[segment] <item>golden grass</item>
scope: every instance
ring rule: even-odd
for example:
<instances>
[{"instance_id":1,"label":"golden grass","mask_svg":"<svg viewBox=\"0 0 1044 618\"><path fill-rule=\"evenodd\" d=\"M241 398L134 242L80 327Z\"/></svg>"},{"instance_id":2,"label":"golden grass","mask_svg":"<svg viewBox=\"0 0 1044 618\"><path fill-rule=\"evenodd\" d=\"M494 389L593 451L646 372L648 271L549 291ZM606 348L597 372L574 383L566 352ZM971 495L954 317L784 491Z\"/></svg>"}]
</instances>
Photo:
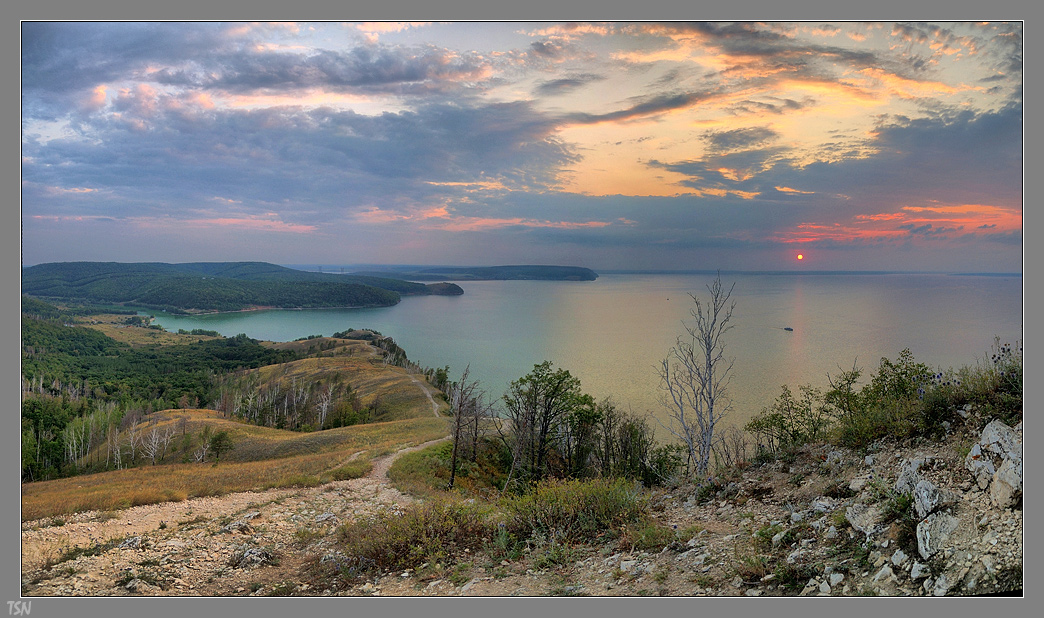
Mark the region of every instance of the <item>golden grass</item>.
<instances>
[{"instance_id":1,"label":"golden grass","mask_svg":"<svg viewBox=\"0 0 1044 618\"><path fill-rule=\"evenodd\" d=\"M269 458L244 461L232 460L240 446L231 452L228 460L215 465L198 463L151 465L41 482L22 484L22 520L28 521L86 510L113 510L139 505L268 488L319 485L349 471L336 472L352 461L366 462L370 457L445 436L447 431L447 420L431 417L354 426L306 434L249 426L217 418L218 412L190 410L184 413L220 427L231 426L244 429L239 438L252 434L260 439L269 438L269 444L286 445L285 449L272 449ZM366 451L366 458L355 455L360 451ZM261 452L255 447L244 447L252 452ZM315 452L307 453L308 448L317 448Z\"/></svg>"}]
</instances>

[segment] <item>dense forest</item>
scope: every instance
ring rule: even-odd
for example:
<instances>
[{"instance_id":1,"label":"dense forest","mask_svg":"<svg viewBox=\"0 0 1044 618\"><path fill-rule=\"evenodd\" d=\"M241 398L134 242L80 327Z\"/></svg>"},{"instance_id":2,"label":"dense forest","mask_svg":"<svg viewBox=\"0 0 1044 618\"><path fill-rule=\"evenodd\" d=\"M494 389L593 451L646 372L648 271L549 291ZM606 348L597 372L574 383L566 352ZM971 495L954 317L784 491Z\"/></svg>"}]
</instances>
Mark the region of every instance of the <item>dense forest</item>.
<instances>
[{"instance_id":1,"label":"dense forest","mask_svg":"<svg viewBox=\"0 0 1044 618\"><path fill-rule=\"evenodd\" d=\"M298 308L388 306L396 304L402 295L461 294L459 286L444 283L428 285L391 278L312 273L260 262L166 264L162 263L69 262L42 264L22 269L23 293L40 298L129 305L173 311L233 311L256 307Z\"/></svg>"}]
</instances>

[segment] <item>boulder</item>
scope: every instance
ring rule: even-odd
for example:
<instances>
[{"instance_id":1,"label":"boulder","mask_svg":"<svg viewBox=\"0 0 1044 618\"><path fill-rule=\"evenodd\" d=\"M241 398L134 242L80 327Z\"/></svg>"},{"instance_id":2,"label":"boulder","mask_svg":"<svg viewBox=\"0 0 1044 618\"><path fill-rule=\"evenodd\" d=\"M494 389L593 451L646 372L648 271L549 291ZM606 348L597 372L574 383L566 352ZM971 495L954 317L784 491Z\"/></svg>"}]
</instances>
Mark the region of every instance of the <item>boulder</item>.
<instances>
[{"instance_id":1,"label":"boulder","mask_svg":"<svg viewBox=\"0 0 1044 618\"><path fill-rule=\"evenodd\" d=\"M966 467L972 474L980 489L989 490L991 502L997 507L1010 508L1018 504L1022 494L1023 476L1022 467L1022 454L1023 446L1021 421L1014 429L1009 427L1000 420L993 420L984 428L977 443L972 446L965 460Z\"/></svg>"},{"instance_id":2,"label":"boulder","mask_svg":"<svg viewBox=\"0 0 1044 618\"><path fill-rule=\"evenodd\" d=\"M871 536L875 533L881 519L882 513L882 507L876 504L871 505L855 504L846 508L846 518L855 530L862 532L867 536Z\"/></svg>"},{"instance_id":3,"label":"boulder","mask_svg":"<svg viewBox=\"0 0 1044 618\"><path fill-rule=\"evenodd\" d=\"M904 462L899 475L895 484L895 492L902 494L909 494L913 492L917 484L921 479L919 472L920 467L925 463L923 459L916 458L914 459L908 459Z\"/></svg>"},{"instance_id":4,"label":"boulder","mask_svg":"<svg viewBox=\"0 0 1044 618\"><path fill-rule=\"evenodd\" d=\"M929 515L943 508L957 504L960 499L959 495L950 491L940 489L929 481L921 479L916 485L913 492L915 509L919 518L924 519Z\"/></svg>"},{"instance_id":5,"label":"boulder","mask_svg":"<svg viewBox=\"0 0 1044 618\"><path fill-rule=\"evenodd\" d=\"M918 544L918 551L922 558L927 559L943 548L951 533L956 530L959 524L958 519L946 513L938 512L930 515L916 526L916 533Z\"/></svg>"},{"instance_id":6,"label":"boulder","mask_svg":"<svg viewBox=\"0 0 1044 618\"><path fill-rule=\"evenodd\" d=\"M1012 459L1005 459L992 477L990 487L990 497L993 504L1000 508L1009 508L1015 506L1020 500L1022 495L1023 481L1022 462L1020 457L1018 460Z\"/></svg>"}]
</instances>

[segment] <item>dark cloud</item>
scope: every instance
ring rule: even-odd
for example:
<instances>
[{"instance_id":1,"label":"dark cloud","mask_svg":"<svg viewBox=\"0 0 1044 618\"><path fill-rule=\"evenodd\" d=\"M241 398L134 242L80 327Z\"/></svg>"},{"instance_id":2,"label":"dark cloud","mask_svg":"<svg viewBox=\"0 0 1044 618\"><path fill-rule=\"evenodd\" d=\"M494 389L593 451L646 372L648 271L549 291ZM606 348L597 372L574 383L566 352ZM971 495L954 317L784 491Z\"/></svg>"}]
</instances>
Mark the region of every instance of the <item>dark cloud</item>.
<instances>
[{"instance_id":1,"label":"dark cloud","mask_svg":"<svg viewBox=\"0 0 1044 618\"><path fill-rule=\"evenodd\" d=\"M657 115L678 109L683 109L694 105L708 97L708 93L691 92L687 93L656 95L645 99L627 108L602 114L578 113L569 114L563 117L564 122L572 124L593 124L601 122L626 121L631 119Z\"/></svg>"},{"instance_id":2,"label":"dark cloud","mask_svg":"<svg viewBox=\"0 0 1044 618\"><path fill-rule=\"evenodd\" d=\"M421 201L432 192L429 182L472 182L494 179L517 189L537 189L555 182L560 169L576 159L569 147L554 138L554 123L535 111L529 103L521 102L471 107L430 104L415 111L368 116L329 109L305 111L292 108L200 112L189 119L171 110L149 120L147 127L140 131L98 118L92 128L97 140L61 139L42 144L31 141L23 146L28 160L22 173L31 187L96 187L98 208L117 208L123 199L139 208L163 209L172 204L195 204L215 196L262 205L297 203L327 211L348 205Z\"/></svg>"},{"instance_id":3,"label":"dark cloud","mask_svg":"<svg viewBox=\"0 0 1044 618\"><path fill-rule=\"evenodd\" d=\"M544 96L552 96L573 91L591 83L602 81L607 78L603 75L587 73L583 74L578 74L563 78L545 81L537 85L536 90L537 94Z\"/></svg>"},{"instance_id":4,"label":"dark cloud","mask_svg":"<svg viewBox=\"0 0 1044 618\"><path fill-rule=\"evenodd\" d=\"M185 68L164 69L153 76L156 82L194 88L223 90L235 93L249 93L259 91L282 91L321 87L328 90L371 92L391 89L396 92L411 85L429 82L432 89L460 87L457 82L478 77L486 65L484 60L474 55L459 55L434 46L406 47L356 46L344 53L325 50L314 53L261 52L242 50L229 54L217 55L203 63L193 63Z\"/></svg>"},{"instance_id":5,"label":"dark cloud","mask_svg":"<svg viewBox=\"0 0 1044 618\"><path fill-rule=\"evenodd\" d=\"M707 142L711 150L720 152L724 151L745 150L766 142L774 140L779 134L767 127L753 127L740 129L706 132L702 138Z\"/></svg>"}]
</instances>

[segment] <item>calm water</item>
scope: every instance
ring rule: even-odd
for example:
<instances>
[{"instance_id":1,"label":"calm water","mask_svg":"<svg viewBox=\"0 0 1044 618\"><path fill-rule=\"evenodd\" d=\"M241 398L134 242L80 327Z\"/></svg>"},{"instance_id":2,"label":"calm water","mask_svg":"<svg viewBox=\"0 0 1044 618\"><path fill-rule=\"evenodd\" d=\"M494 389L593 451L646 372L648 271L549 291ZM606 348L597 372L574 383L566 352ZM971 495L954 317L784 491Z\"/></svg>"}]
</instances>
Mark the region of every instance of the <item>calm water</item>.
<instances>
[{"instance_id":1,"label":"calm water","mask_svg":"<svg viewBox=\"0 0 1044 618\"><path fill-rule=\"evenodd\" d=\"M500 396L511 381L526 374L536 363L549 360L580 378L585 391L599 398L611 395L617 404L636 413L655 412L659 408L657 366L683 329L682 320L689 320L690 292L704 296L712 275L602 275L594 282L502 281L461 283L465 296L406 297L395 307L377 309L272 311L188 317L156 314L156 322L168 330L206 328L229 336L241 333L262 340L286 341L315 334L327 335L350 328L372 328L394 338L416 363L434 367L449 366L455 380L466 365L491 395ZM736 358L730 390L734 406L731 420L742 423L778 396L781 384L826 386L826 376L856 363L868 375L884 356L893 359L908 346L917 360L939 369L972 365L987 355L995 335L1012 342L1022 338L1022 278L1011 277L891 274L771 275L737 274L721 276L726 285L735 282L733 328L727 336L727 356Z\"/></svg>"}]
</instances>

